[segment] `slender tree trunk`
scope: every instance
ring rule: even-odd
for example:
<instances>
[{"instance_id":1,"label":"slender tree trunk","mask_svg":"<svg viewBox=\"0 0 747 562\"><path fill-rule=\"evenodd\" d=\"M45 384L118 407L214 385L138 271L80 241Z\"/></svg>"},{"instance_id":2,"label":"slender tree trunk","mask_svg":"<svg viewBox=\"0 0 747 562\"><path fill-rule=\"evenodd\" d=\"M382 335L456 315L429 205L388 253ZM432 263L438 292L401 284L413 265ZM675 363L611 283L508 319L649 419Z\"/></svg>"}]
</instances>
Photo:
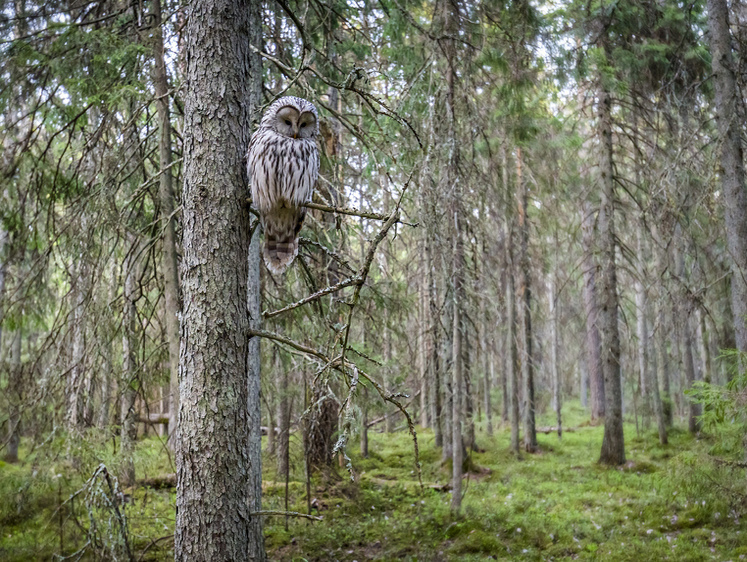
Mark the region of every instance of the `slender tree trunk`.
<instances>
[{"instance_id":1,"label":"slender tree trunk","mask_svg":"<svg viewBox=\"0 0 747 562\"><path fill-rule=\"evenodd\" d=\"M637 355L640 393L644 403L643 411L644 421L644 426L647 430L650 425L651 402L650 397L651 393L650 370L648 351L648 334L647 311L648 300L644 283L646 279L646 271L643 263L645 259L643 235L643 221L642 217L637 220L636 229L637 255L637 278L635 282L636 319L637 341Z\"/></svg>"},{"instance_id":2,"label":"slender tree trunk","mask_svg":"<svg viewBox=\"0 0 747 562\"><path fill-rule=\"evenodd\" d=\"M737 348L742 352L747 351L747 197L742 142L743 118L739 115L738 104L741 94L737 84L736 71L731 43L732 39L729 27L729 11L727 0L707 0L709 34L714 80L715 105L721 142L720 176L724 194L725 214L725 227L728 251L731 261L731 297Z\"/></svg>"},{"instance_id":3,"label":"slender tree trunk","mask_svg":"<svg viewBox=\"0 0 747 562\"><path fill-rule=\"evenodd\" d=\"M582 224L583 264L583 293L586 321L585 345L586 355L586 368L588 376L591 399L591 420L593 424L603 418L605 414L605 400L604 377L601 355L601 341L599 331L599 317L598 300L596 284L597 278L597 267L594 255L595 222L591 205L587 200L584 204Z\"/></svg>"},{"instance_id":4,"label":"slender tree trunk","mask_svg":"<svg viewBox=\"0 0 747 562\"><path fill-rule=\"evenodd\" d=\"M9 379L6 391L9 403L9 416L7 424L8 437L7 438L7 448L5 456L5 460L10 463L14 463L18 461L18 451L20 443L20 430L22 398L23 387L21 355L22 337L20 326L18 326L12 333L8 366Z\"/></svg>"},{"instance_id":5,"label":"slender tree trunk","mask_svg":"<svg viewBox=\"0 0 747 562\"><path fill-rule=\"evenodd\" d=\"M523 410L524 440L524 448L526 452L532 453L537 450L537 442L535 424L534 375L533 339L531 309L531 276L528 245L529 237L529 225L527 213L528 197L528 189L523 177L523 160L521 148L517 148L516 168L518 193L517 194L518 211L517 215L520 240L520 252L519 263L520 267L519 304L521 311L521 328L522 352L521 365L524 406Z\"/></svg>"},{"instance_id":6,"label":"slender tree trunk","mask_svg":"<svg viewBox=\"0 0 747 562\"><path fill-rule=\"evenodd\" d=\"M683 290L677 306L678 316L678 331L680 338L680 348L687 390L691 388L696 378L693 348L694 344L691 325L692 302L687 291ZM684 257L686 249L686 242L681 228L678 224L675 230L675 240L679 242L676 247L675 256L676 273L682 284L686 287L689 281L689 275L685 268ZM696 433L700 431L700 423L698 418L701 414L701 405L688 398L688 428L691 433Z\"/></svg>"},{"instance_id":7,"label":"slender tree trunk","mask_svg":"<svg viewBox=\"0 0 747 562\"><path fill-rule=\"evenodd\" d=\"M697 325L697 335L699 347L699 353L701 361L701 379L708 383L712 383L712 375L710 349L709 343L708 332L706 328L705 314L703 312L702 308L699 307L695 309Z\"/></svg>"},{"instance_id":8,"label":"slender tree trunk","mask_svg":"<svg viewBox=\"0 0 747 562\"><path fill-rule=\"evenodd\" d=\"M2 357L2 342L3 326L5 314L5 309L3 305L3 299L5 292L6 273L8 265L8 261L6 253L8 238L9 238L8 233L3 226L2 221L0 221L0 360ZM6 204L7 192L2 194L2 198L0 201L4 205Z\"/></svg>"},{"instance_id":9,"label":"slender tree trunk","mask_svg":"<svg viewBox=\"0 0 747 562\"><path fill-rule=\"evenodd\" d=\"M486 335L488 328L487 314L483 306L482 313L482 318L480 330L481 334L482 365L484 386L484 407L486 415L486 430L488 437L493 435L492 409L491 390L491 378L493 375L493 363L494 359L492 345L488 345L488 339ZM481 270L481 279L486 280L485 272Z\"/></svg>"},{"instance_id":10,"label":"slender tree trunk","mask_svg":"<svg viewBox=\"0 0 747 562\"><path fill-rule=\"evenodd\" d=\"M451 509L457 513L461 507L463 461L463 430L462 426L463 416L462 408L463 390L462 329L461 313L462 301L462 276L463 260L461 244L461 230L459 214L456 210L454 216L455 239L454 256L454 300L452 348L453 364L452 395L452 464L453 468L452 479L452 494Z\"/></svg>"},{"instance_id":11,"label":"slender tree trunk","mask_svg":"<svg viewBox=\"0 0 747 562\"><path fill-rule=\"evenodd\" d=\"M284 367L281 360L276 361L278 402L277 409L277 413L279 432L276 449L277 455L277 473L279 477L285 477L288 470L288 456L290 424L289 373Z\"/></svg>"},{"instance_id":12,"label":"slender tree trunk","mask_svg":"<svg viewBox=\"0 0 747 562\"><path fill-rule=\"evenodd\" d=\"M85 300L86 296L85 281L87 277L87 265L84 259L80 259L76 265L76 279L72 280L73 289L74 307L72 317L72 365L69 371L66 390L67 400L67 428L70 433L78 431L82 426L83 422L84 398L83 393L84 387L85 367L84 363L85 355L85 333L86 329Z\"/></svg>"},{"instance_id":13,"label":"slender tree trunk","mask_svg":"<svg viewBox=\"0 0 747 562\"><path fill-rule=\"evenodd\" d=\"M360 453L363 458L368 458L369 453L368 430L368 391L367 387L363 387L362 392L363 403L361 407L361 418L360 441Z\"/></svg>"},{"instance_id":14,"label":"slender tree trunk","mask_svg":"<svg viewBox=\"0 0 747 562\"><path fill-rule=\"evenodd\" d=\"M673 404L670 390L669 359L667 349L668 340L665 299L667 298L664 286L665 281L663 277L666 264L666 251L661 245L661 241L658 236L658 232L655 231L656 249L656 267L659 274L659 293L657 298L656 307L657 328L656 333L657 366L658 378L661 384L661 402L663 410L663 414L667 427L671 427L673 420Z\"/></svg>"},{"instance_id":15,"label":"slender tree trunk","mask_svg":"<svg viewBox=\"0 0 747 562\"><path fill-rule=\"evenodd\" d=\"M247 498L250 507L255 513L262 509L261 398L261 345L260 338L250 338L248 344L246 371L248 400L247 404L249 428L248 437L249 471L250 484ZM250 215L250 237L247 262L246 304L250 329L258 330L262 328L261 302L261 247L260 236L261 228L259 218ZM261 118L259 112L262 101L262 58L256 51L252 50L249 55L249 75L246 95L247 108L253 128ZM248 558L253 562L265 562L267 558L264 545L262 516L253 516L249 521L249 533ZM248 15L248 35L250 43L255 46L262 45L262 33L261 3L249 0Z\"/></svg>"},{"instance_id":16,"label":"slender tree trunk","mask_svg":"<svg viewBox=\"0 0 747 562\"><path fill-rule=\"evenodd\" d=\"M580 399L582 407L586 409L589 405L588 395L589 393L589 378L585 359L583 359L579 362L580 380Z\"/></svg>"},{"instance_id":17,"label":"slender tree trunk","mask_svg":"<svg viewBox=\"0 0 747 562\"><path fill-rule=\"evenodd\" d=\"M456 46L454 37L458 28L458 5L445 0L444 9L444 32L452 37L445 42L446 64L446 80L447 138L448 158L446 173L446 186L452 193L450 211L454 236L452 271L453 309L452 348L452 447L452 490L451 510L457 513L461 510L463 462L463 412L462 408L464 379L462 348L463 334L464 279L463 218L461 206L461 179L459 175L459 153L456 136L455 84L456 76L455 62L456 56Z\"/></svg>"},{"instance_id":18,"label":"slender tree trunk","mask_svg":"<svg viewBox=\"0 0 747 562\"><path fill-rule=\"evenodd\" d=\"M625 460L623 425L621 374L620 365L620 344L618 328L618 301L615 256L616 247L614 221L614 190L611 102L608 92L601 86L599 92L599 134L601 142L600 174L601 188L601 201L598 222L600 243L601 273L601 295L600 317L601 353L604 376L605 402L605 416L604 435L599 463L611 465L623 464Z\"/></svg>"},{"instance_id":19,"label":"slender tree trunk","mask_svg":"<svg viewBox=\"0 0 747 562\"><path fill-rule=\"evenodd\" d=\"M506 323L507 327L506 336L506 352L507 361L506 378L508 382L508 405L511 430L510 450L518 456L520 452L519 380L518 376L519 372L517 341L517 322L514 253L514 235L512 213L512 205L507 203L504 224L504 247L506 266ZM513 200L509 178L507 149L504 143L502 150L503 186L507 202Z\"/></svg>"},{"instance_id":20,"label":"slender tree trunk","mask_svg":"<svg viewBox=\"0 0 747 562\"><path fill-rule=\"evenodd\" d=\"M135 481L135 471L133 459L133 453L136 434L136 415L135 406L137 395L136 386L138 378L137 373L138 352L137 347L138 338L137 329L136 289L135 282L137 275L134 262L137 252L134 248L125 260L123 275L124 283L122 326L122 343L123 359L121 383L120 436L120 454L122 461L121 479L124 485L132 485Z\"/></svg>"},{"instance_id":21,"label":"slender tree trunk","mask_svg":"<svg viewBox=\"0 0 747 562\"><path fill-rule=\"evenodd\" d=\"M562 407L561 384L558 364L559 360L558 321L557 302L557 296L556 292L557 282L557 263L553 268L553 272L549 275L548 294L550 317L550 333L552 384L553 398L552 402L556 415L557 432L559 440L562 436L562 418L561 413Z\"/></svg>"},{"instance_id":22,"label":"slender tree trunk","mask_svg":"<svg viewBox=\"0 0 747 562\"><path fill-rule=\"evenodd\" d=\"M393 373L392 372L392 358L391 331L388 319L389 313L386 309L384 315L386 319L383 334L383 358L385 373L384 379L386 392L391 392ZM390 410L385 417L385 429L386 433L393 433L395 429L395 417L394 410ZM390 407L388 403L386 407Z\"/></svg>"},{"instance_id":23,"label":"slender tree trunk","mask_svg":"<svg viewBox=\"0 0 747 562\"><path fill-rule=\"evenodd\" d=\"M429 409L428 404L428 371L427 344L428 332L427 328L428 322L427 295L427 287L424 275L418 286L418 321L418 367L420 394L420 426L426 429L429 425L428 420ZM425 246L425 241L421 241L421 245ZM420 253L421 257L425 253L421 251Z\"/></svg>"},{"instance_id":24,"label":"slender tree trunk","mask_svg":"<svg viewBox=\"0 0 747 562\"><path fill-rule=\"evenodd\" d=\"M174 557L178 561L232 561L265 560L258 516L254 515L260 502L258 481L261 465L256 436L259 421L258 338L249 338L249 326L258 324L259 284L257 229L251 241L249 212L245 205L247 189L244 173L244 157L249 139L250 120L259 103L257 85L261 75L260 59L250 48L250 42L258 46L261 31L260 4L249 0L196 0L190 4L186 34L186 91L184 135L183 258L181 275L184 299L181 330L179 439L177 443L177 508Z\"/></svg>"},{"instance_id":25,"label":"slender tree trunk","mask_svg":"<svg viewBox=\"0 0 747 562\"><path fill-rule=\"evenodd\" d=\"M435 447L443 447L442 395L441 372L439 360L438 337L438 307L435 275L434 271L432 245L434 241L429 237L425 247L426 263L426 278L428 286L428 301L429 359L428 364L429 376L432 386L432 413L431 417L434 431Z\"/></svg>"},{"instance_id":26,"label":"slender tree trunk","mask_svg":"<svg viewBox=\"0 0 747 562\"><path fill-rule=\"evenodd\" d=\"M179 355L179 315L181 311L175 231L176 219L174 215L174 198L170 112L168 79L164 57L164 48L161 15L161 0L154 0L152 7L154 19L154 59L153 78L155 87L159 129L160 182L159 187L160 213L162 224L162 269L164 284L166 337L168 341L170 378L169 387L169 446L173 450L175 446L178 415L178 400L179 396L178 379Z\"/></svg>"}]
</instances>

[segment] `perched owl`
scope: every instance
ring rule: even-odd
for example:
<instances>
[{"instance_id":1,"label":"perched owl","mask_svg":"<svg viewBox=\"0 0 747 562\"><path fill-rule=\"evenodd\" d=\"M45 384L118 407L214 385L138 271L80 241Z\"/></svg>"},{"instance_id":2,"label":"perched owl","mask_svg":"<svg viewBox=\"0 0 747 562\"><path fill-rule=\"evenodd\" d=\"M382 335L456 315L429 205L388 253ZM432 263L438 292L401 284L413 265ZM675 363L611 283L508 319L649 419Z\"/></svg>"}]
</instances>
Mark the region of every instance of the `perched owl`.
<instances>
[{"instance_id":1,"label":"perched owl","mask_svg":"<svg viewBox=\"0 0 747 562\"><path fill-rule=\"evenodd\" d=\"M280 274L291 264L298 252L298 237L306 212L302 204L311 201L314 186L318 176L320 160L316 143L318 132L318 121L316 107L307 100L296 97L283 97L272 103L267 109L256 132L251 137L247 157L247 173L250 181L253 205L259 211L265 234L263 256L268 269L275 274Z\"/></svg>"}]
</instances>

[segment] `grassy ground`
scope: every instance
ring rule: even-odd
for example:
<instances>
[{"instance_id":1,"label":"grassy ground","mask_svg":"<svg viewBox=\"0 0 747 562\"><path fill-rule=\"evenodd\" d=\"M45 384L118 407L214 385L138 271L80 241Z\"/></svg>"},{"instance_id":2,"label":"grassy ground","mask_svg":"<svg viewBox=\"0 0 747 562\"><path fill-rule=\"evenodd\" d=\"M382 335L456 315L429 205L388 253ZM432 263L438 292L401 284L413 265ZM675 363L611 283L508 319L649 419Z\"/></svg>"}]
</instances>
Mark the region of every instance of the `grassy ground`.
<instances>
[{"instance_id":1,"label":"grassy ground","mask_svg":"<svg viewBox=\"0 0 747 562\"><path fill-rule=\"evenodd\" d=\"M701 468L711 442L706 438L697 440L680 430L673 430L669 447L659 446L653 429L636 435L635 426L626 425L627 465L613 470L596 465L603 428L580 426L586 414L571 405L566 412L567 426L575 428L558 441L556 434L539 435L541 453L517 459L508 453L508 433L501 429L493 439L479 433L478 445L485 450L470 457L475 468L464 484L463 512L456 517L449 510L451 495L440 487L449 481L450 466L442 465L430 431L419 432L424 489L419 486L413 464L412 442L406 433L370 434L370 458L364 459L350 450L357 481L351 482L345 469L315 478L312 485L313 514L324 517L320 522L291 518L286 531L283 517L266 518L266 544L270 560L512 560L677 560L737 560L747 558L747 527L740 517L739 499L722 491L719 474ZM107 496L108 485L102 474L71 502L66 500L72 492L82 488L84 471L52 459L46 471L38 460L20 466L0 466L0 560L44 560L61 551L68 555L84 544L87 530L94 525L98 533L88 533L111 558L122 551L120 528L112 509L99 499ZM173 556L170 537L174 524L174 491L139 487L127 491L121 510L127 515L129 549L144 560L166 560ZM138 478L170 472L169 460L156 439L141 441L137 456ZM274 481L274 459L265 459L264 509L284 509L284 482ZM289 484L291 511L306 512L305 486L299 469ZM108 461L115 472L116 459L108 452L99 457L90 451L91 461ZM88 497L93 509L84 509Z\"/></svg>"}]
</instances>

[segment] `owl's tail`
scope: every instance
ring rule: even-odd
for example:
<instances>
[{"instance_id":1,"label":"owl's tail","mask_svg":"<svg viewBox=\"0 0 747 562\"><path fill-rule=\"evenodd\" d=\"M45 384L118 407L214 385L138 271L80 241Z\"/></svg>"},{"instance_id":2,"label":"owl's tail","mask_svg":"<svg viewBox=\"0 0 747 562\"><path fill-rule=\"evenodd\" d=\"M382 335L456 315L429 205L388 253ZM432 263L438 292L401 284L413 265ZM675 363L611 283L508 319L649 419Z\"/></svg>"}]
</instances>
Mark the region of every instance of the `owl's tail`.
<instances>
[{"instance_id":1,"label":"owl's tail","mask_svg":"<svg viewBox=\"0 0 747 562\"><path fill-rule=\"evenodd\" d=\"M263 249L263 257L266 265L270 272L277 275L283 273L293 261L298 253L299 240L298 235L305 216L305 209L281 209L285 212L272 213L265 217L264 223L265 235L265 241Z\"/></svg>"}]
</instances>

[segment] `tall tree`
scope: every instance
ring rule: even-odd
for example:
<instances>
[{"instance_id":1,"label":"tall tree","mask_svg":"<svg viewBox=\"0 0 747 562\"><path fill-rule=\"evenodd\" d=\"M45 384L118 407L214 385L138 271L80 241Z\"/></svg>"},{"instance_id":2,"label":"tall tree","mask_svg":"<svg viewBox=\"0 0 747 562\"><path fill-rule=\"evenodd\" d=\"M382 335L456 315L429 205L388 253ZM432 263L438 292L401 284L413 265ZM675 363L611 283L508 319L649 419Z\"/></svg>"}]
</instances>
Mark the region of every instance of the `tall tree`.
<instances>
[{"instance_id":1,"label":"tall tree","mask_svg":"<svg viewBox=\"0 0 747 562\"><path fill-rule=\"evenodd\" d=\"M251 117L257 102L250 78L261 69L252 65L251 40L257 37L259 6L255 1L197 0L190 5L185 39L187 91L185 105L183 236L184 258L182 268L184 304L180 358L180 414L177 453L177 509L175 552L176 560L241 561L265 559L257 519L252 467L260 461L249 440L257 396L250 396L247 375L250 324L246 296L259 294L259 284L249 288L250 215L245 203L247 190L243 160L249 139Z\"/></svg>"},{"instance_id":2,"label":"tall tree","mask_svg":"<svg viewBox=\"0 0 747 562\"><path fill-rule=\"evenodd\" d=\"M731 297L737 349L747 352L747 187L745 183L744 159L742 141L744 116L739 113L741 98L737 83L736 68L732 51L732 38L729 26L729 11L727 0L707 0L709 37L713 67L715 102L719 134L721 138L720 173L724 199L726 236L731 266Z\"/></svg>"},{"instance_id":3,"label":"tall tree","mask_svg":"<svg viewBox=\"0 0 747 562\"><path fill-rule=\"evenodd\" d=\"M172 167L173 161L171 136L170 99L168 79L164 57L163 24L160 0L154 0L152 9L154 18L154 31L153 42L154 58L153 79L155 87L159 130L159 158L160 162L159 183L159 197L162 226L162 272L164 279L164 311L169 354L169 432L171 449L175 447L178 412L179 318L181 307L179 296L179 283L176 244L176 224Z\"/></svg>"}]
</instances>

